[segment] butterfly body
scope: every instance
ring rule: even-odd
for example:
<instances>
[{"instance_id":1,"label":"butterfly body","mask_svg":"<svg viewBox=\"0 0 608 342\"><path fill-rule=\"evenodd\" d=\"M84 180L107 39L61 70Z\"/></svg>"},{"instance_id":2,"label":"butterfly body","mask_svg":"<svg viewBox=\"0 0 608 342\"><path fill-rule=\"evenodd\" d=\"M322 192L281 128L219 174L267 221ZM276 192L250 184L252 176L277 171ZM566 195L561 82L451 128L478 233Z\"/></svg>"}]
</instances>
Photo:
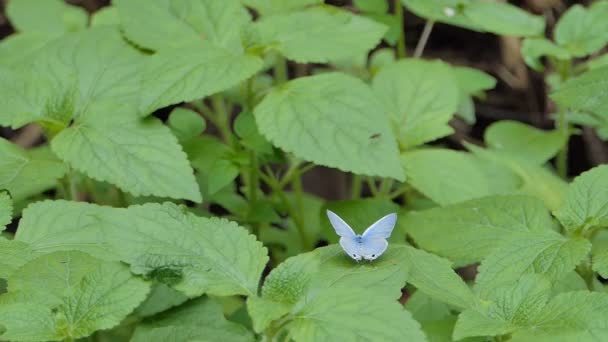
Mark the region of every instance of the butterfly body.
<instances>
[{"instance_id":1,"label":"butterfly body","mask_svg":"<svg viewBox=\"0 0 608 342\"><path fill-rule=\"evenodd\" d=\"M388 246L388 236L389 238L396 223L396 214L390 214L377 221L365 230L364 234L356 234L349 225L334 213L328 210L327 214L332 225L340 237L339 243L345 252L352 258L357 261L364 260L374 260L383 254L386 250Z\"/></svg>"}]
</instances>

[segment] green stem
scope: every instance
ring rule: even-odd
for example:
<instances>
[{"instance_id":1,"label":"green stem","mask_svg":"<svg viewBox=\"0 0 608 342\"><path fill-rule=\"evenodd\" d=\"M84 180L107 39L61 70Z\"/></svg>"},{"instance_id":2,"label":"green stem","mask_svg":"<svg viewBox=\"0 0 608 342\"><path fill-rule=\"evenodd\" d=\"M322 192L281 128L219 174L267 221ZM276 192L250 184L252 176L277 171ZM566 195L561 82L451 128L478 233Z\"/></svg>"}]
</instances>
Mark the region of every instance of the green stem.
<instances>
[{"instance_id":1,"label":"green stem","mask_svg":"<svg viewBox=\"0 0 608 342\"><path fill-rule=\"evenodd\" d=\"M589 291L594 291L594 284L595 274L591 267L589 260L585 260L579 265L578 265L576 269L579 274L584 280L586 284Z\"/></svg>"},{"instance_id":2,"label":"green stem","mask_svg":"<svg viewBox=\"0 0 608 342\"><path fill-rule=\"evenodd\" d=\"M388 178L384 178L381 183L380 190L380 194L384 196L389 196L390 192L391 189L393 184L393 180Z\"/></svg>"},{"instance_id":3,"label":"green stem","mask_svg":"<svg viewBox=\"0 0 608 342\"><path fill-rule=\"evenodd\" d=\"M230 116L228 111L224 99L220 95L216 94L211 97L211 99L216 119L215 123L221 134L224 140L232 146L232 134L230 128Z\"/></svg>"},{"instance_id":4,"label":"green stem","mask_svg":"<svg viewBox=\"0 0 608 342\"><path fill-rule=\"evenodd\" d=\"M257 191L259 187L258 167L258 161L257 156L254 151L250 151L249 155L250 159L249 178L249 195L250 207L254 206L257 201L258 194Z\"/></svg>"},{"instance_id":5,"label":"green stem","mask_svg":"<svg viewBox=\"0 0 608 342\"><path fill-rule=\"evenodd\" d=\"M276 84L279 85L284 83L287 81L288 77L287 62L285 58L281 56L280 55L277 59L276 63L274 66L274 75Z\"/></svg>"},{"instance_id":6,"label":"green stem","mask_svg":"<svg viewBox=\"0 0 608 342\"><path fill-rule=\"evenodd\" d=\"M399 30L399 34L397 42L397 59L401 59L406 57L406 53L405 36L404 22L403 7L400 0L395 0L394 3L395 10L395 14L394 14L397 19Z\"/></svg>"},{"instance_id":7,"label":"green stem","mask_svg":"<svg viewBox=\"0 0 608 342\"><path fill-rule=\"evenodd\" d=\"M361 195L362 187L362 179L360 175L354 174L352 180L352 186L351 199L359 199Z\"/></svg>"},{"instance_id":8,"label":"green stem","mask_svg":"<svg viewBox=\"0 0 608 342\"><path fill-rule=\"evenodd\" d=\"M366 181L369 188L373 196L377 196L379 191L377 187L373 178L371 177L366 177Z\"/></svg>"},{"instance_id":9,"label":"green stem","mask_svg":"<svg viewBox=\"0 0 608 342\"><path fill-rule=\"evenodd\" d=\"M294 193L296 205L296 217L293 219L296 220L296 225L299 229L303 245L307 251L310 247L307 236L305 229L304 215L303 196L301 177L300 173L296 173L292 181L292 185Z\"/></svg>"},{"instance_id":10,"label":"green stem","mask_svg":"<svg viewBox=\"0 0 608 342\"><path fill-rule=\"evenodd\" d=\"M567 179L568 173L568 159L569 145L568 147L569 139L569 126L566 119L566 114L564 110L560 110L558 113L558 119L557 126L560 131L566 136L566 140L563 147L560 150L557 156L556 162L558 175L563 179Z\"/></svg>"}]
</instances>

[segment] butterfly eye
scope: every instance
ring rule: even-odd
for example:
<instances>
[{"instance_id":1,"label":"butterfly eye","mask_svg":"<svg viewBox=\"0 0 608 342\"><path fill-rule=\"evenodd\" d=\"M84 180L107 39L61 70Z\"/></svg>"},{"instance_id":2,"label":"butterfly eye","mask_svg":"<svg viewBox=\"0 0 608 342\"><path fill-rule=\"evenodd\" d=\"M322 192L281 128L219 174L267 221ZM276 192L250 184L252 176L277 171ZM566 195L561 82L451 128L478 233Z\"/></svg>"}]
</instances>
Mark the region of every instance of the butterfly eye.
<instances>
[{"instance_id":1,"label":"butterfly eye","mask_svg":"<svg viewBox=\"0 0 608 342\"><path fill-rule=\"evenodd\" d=\"M377 255L373 254L371 256L372 258L376 258L374 257Z\"/></svg>"},{"instance_id":2,"label":"butterfly eye","mask_svg":"<svg viewBox=\"0 0 608 342\"><path fill-rule=\"evenodd\" d=\"M357 258L357 255L356 254L352 254L353 257L356 258Z\"/></svg>"}]
</instances>

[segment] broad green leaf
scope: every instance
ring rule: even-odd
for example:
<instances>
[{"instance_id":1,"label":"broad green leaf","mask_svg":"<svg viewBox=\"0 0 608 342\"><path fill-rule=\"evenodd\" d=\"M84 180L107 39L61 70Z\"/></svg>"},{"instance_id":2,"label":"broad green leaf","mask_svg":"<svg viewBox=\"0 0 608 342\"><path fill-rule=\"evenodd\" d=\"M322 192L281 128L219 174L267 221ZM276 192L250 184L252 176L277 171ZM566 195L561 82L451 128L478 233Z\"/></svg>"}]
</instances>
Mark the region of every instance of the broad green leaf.
<instances>
[{"instance_id":1,"label":"broad green leaf","mask_svg":"<svg viewBox=\"0 0 608 342\"><path fill-rule=\"evenodd\" d=\"M334 212L346 220L349 225L354 229L357 234L362 234L366 228L370 226L379 219L384 216L399 211L399 206L387 199L378 198L374 199L368 199L348 200L328 202L325 208ZM328 220L325 209L320 212L322 226L322 230L324 238L331 243L337 243L340 237L338 236ZM396 231L394 231L392 236L395 237L395 241L402 240L403 235Z\"/></svg>"},{"instance_id":2,"label":"broad green leaf","mask_svg":"<svg viewBox=\"0 0 608 342\"><path fill-rule=\"evenodd\" d=\"M163 313L137 326L131 341L135 342L196 341L232 341L237 342L254 341L252 334L244 327L238 324L226 320L223 314L221 305L209 298L202 297Z\"/></svg>"},{"instance_id":3,"label":"broad green leaf","mask_svg":"<svg viewBox=\"0 0 608 342\"><path fill-rule=\"evenodd\" d=\"M124 106L129 107L139 103L141 66L145 57L125 41L116 27L104 27L66 36L50 43L37 52L37 58L33 61L28 61L18 68L3 70L0 74L0 91L5 94L0 100L0 124L17 128L29 122L38 122L48 129L51 136L68 125L71 119L84 115L92 109L101 105L110 106L116 109ZM134 112L127 115L136 116Z\"/></svg>"},{"instance_id":4,"label":"broad green leaf","mask_svg":"<svg viewBox=\"0 0 608 342\"><path fill-rule=\"evenodd\" d=\"M43 332L49 336L44 339L54 340L73 339L87 336L98 330L111 328L119 324L145 297L149 290L149 285L140 279L134 278L125 266L119 263L101 261L80 252L60 252L43 255L27 263L9 277L9 293L0 296L0 301L8 296L9 306L0 306L0 319L7 330L0 336L13 340L21 340L30 338L27 331L22 331L22 323L16 320L20 318L19 312L4 311L15 304L32 306L32 315L37 318L30 328L34 332ZM14 296L11 303L10 295L22 291L28 296Z\"/></svg>"},{"instance_id":5,"label":"broad green leaf","mask_svg":"<svg viewBox=\"0 0 608 342\"><path fill-rule=\"evenodd\" d=\"M407 254L405 261L409 267L408 282L422 292L433 298L453 306L460 308L466 308L476 305L476 300L472 292L468 286L452 269L450 261L433 254L408 246L399 247L405 249Z\"/></svg>"},{"instance_id":6,"label":"broad green leaf","mask_svg":"<svg viewBox=\"0 0 608 342\"><path fill-rule=\"evenodd\" d=\"M50 33L58 35L68 32L79 31L85 29L87 25L88 17L86 11L79 7L69 5L62 0L47 0L43 1L35 0L12 0L7 5L6 12L13 26L20 32L39 32Z\"/></svg>"},{"instance_id":7,"label":"broad green leaf","mask_svg":"<svg viewBox=\"0 0 608 342\"><path fill-rule=\"evenodd\" d=\"M188 102L208 96L230 88L252 76L262 68L262 60L256 57L238 54L210 44L202 46L179 48L161 51L149 58L145 66L142 83L142 95L140 107L141 114L147 114L156 109L183 102Z\"/></svg>"},{"instance_id":8,"label":"broad green leaf","mask_svg":"<svg viewBox=\"0 0 608 342\"><path fill-rule=\"evenodd\" d=\"M462 92L468 95L477 95L486 90L494 88L497 82L495 78L482 71L473 68L465 67L452 67L452 71L457 81Z\"/></svg>"},{"instance_id":9,"label":"broad green leaf","mask_svg":"<svg viewBox=\"0 0 608 342\"><path fill-rule=\"evenodd\" d=\"M15 239L28 242L34 251L45 251L75 249L86 251L96 256L121 260L130 264L135 272L154 279L172 279L173 287L192 297L205 293L223 296L238 294L249 295L256 293L260 276L268 259L266 249L242 228L232 222L222 219L197 217L174 204L148 204L121 209L111 208L88 204L59 201L34 204L25 211Z\"/></svg>"},{"instance_id":10,"label":"broad green leaf","mask_svg":"<svg viewBox=\"0 0 608 342\"><path fill-rule=\"evenodd\" d=\"M252 39L254 43L266 48L276 50L289 59L301 63L323 63L339 60L369 52L373 48L379 43L387 29L387 27L374 21L331 6L321 6L290 13L263 17L253 25Z\"/></svg>"},{"instance_id":11,"label":"broad green leaf","mask_svg":"<svg viewBox=\"0 0 608 342\"><path fill-rule=\"evenodd\" d=\"M579 76L569 80L559 87L556 91L551 94L551 98L560 106L564 108L569 108L581 111L588 111L600 115L605 115L608 111L608 93L604 92L608 85L608 67L602 67L600 68L591 70L586 72Z\"/></svg>"},{"instance_id":12,"label":"broad green leaf","mask_svg":"<svg viewBox=\"0 0 608 342\"><path fill-rule=\"evenodd\" d=\"M52 341L61 340L61 336L57 333L58 328L54 313L51 308L35 303L10 303L0 305L0 320L2 323L3 332L0 337L6 340L13 340L18 339L24 341Z\"/></svg>"},{"instance_id":13,"label":"broad green leaf","mask_svg":"<svg viewBox=\"0 0 608 342\"><path fill-rule=\"evenodd\" d=\"M394 178L402 181L404 178L394 137L389 126L388 119L380 104L368 86L356 78L339 73L329 73L321 75L301 78L291 81L272 90L255 109L254 113L260 132L275 145L288 152L294 153L297 157L319 164L359 174Z\"/></svg>"},{"instance_id":14,"label":"broad green leaf","mask_svg":"<svg viewBox=\"0 0 608 342\"><path fill-rule=\"evenodd\" d=\"M425 322L442 320L451 316L451 310L450 306L429 296L421 291L415 291L412 295L408 297L407 301L404 306L413 316L417 321L422 323Z\"/></svg>"},{"instance_id":15,"label":"broad green leaf","mask_svg":"<svg viewBox=\"0 0 608 342\"><path fill-rule=\"evenodd\" d=\"M354 0L353 3L358 10L365 12L383 14L387 12L389 8L387 0Z\"/></svg>"},{"instance_id":16,"label":"broad green leaf","mask_svg":"<svg viewBox=\"0 0 608 342\"><path fill-rule=\"evenodd\" d=\"M238 0L211 1L203 0L121 0L112 2L117 7L122 27L127 39L144 48L152 50L169 50L177 48L192 47L210 44L234 51L242 51L241 38L242 30L250 21L250 16Z\"/></svg>"},{"instance_id":17,"label":"broad green leaf","mask_svg":"<svg viewBox=\"0 0 608 342\"><path fill-rule=\"evenodd\" d=\"M294 319L288 328L292 337L295 341L345 341L366 340L373 341L377 340L388 341L427 341L420 326L400 304L384 297L382 293L351 287L330 288L322 292L309 294L304 301L302 306L293 313Z\"/></svg>"},{"instance_id":18,"label":"broad green leaf","mask_svg":"<svg viewBox=\"0 0 608 342\"><path fill-rule=\"evenodd\" d=\"M539 165L543 164L556 155L566 142L567 138L560 130L544 131L519 122L506 120L496 122L487 128L484 134L484 139L489 148L501 153L505 153L514 158L520 158L530 163Z\"/></svg>"},{"instance_id":19,"label":"broad green leaf","mask_svg":"<svg viewBox=\"0 0 608 342\"><path fill-rule=\"evenodd\" d=\"M28 244L20 241L9 240L0 237L0 279L8 279L16 270L29 261L37 257L38 253L32 251Z\"/></svg>"},{"instance_id":20,"label":"broad green leaf","mask_svg":"<svg viewBox=\"0 0 608 342\"><path fill-rule=\"evenodd\" d=\"M483 260L497 245L517 232L531 232L549 230L554 226L549 212L541 202L533 197L517 195L518 196L495 196L478 199L444 207L409 213L401 218L403 226L407 227L407 231L421 248L449 258L459 265L464 265Z\"/></svg>"},{"instance_id":21,"label":"broad green leaf","mask_svg":"<svg viewBox=\"0 0 608 342\"><path fill-rule=\"evenodd\" d=\"M402 155L406 176L410 184L417 190L435 202L441 205L447 205L495 194L502 191L493 184L494 180L486 176L484 167L474 155L463 152L445 149L422 149L407 152Z\"/></svg>"},{"instance_id":22,"label":"broad green leaf","mask_svg":"<svg viewBox=\"0 0 608 342\"><path fill-rule=\"evenodd\" d=\"M201 136L183 142L184 148L193 167L197 171L196 176L197 181L204 198L211 201L222 201L222 198L216 198L220 191L227 188L238 174L238 169L232 160L235 152L231 147L210 136ZM236 206L228 206L227 209L241 215L242 213ZM239 208L245 210L243 206Z\"/></svg>"},{"instance_id":23,"label":"broad green leaf","mask_svg":"<svg viewBox=\"0 0 608 342\"><path fill-rule=\"evenodd\" d=\"M189 109L178 107L171 112L168 119L168 124L172 131L179 141L184 141L202 134L206 127L206 123L203 117L197 113Z\"/></svg>"},{"instance_id":24,"label":"broad green leaf","mask_svg":"<svg viewBox=\"0 0 608 342\"><path fill-rule=\"evenodd\" d=\"M292 0L288 1L282 0L240 0L243 4L256 10L260 14L264 16L269 15L282 13L295 11L309 6L322 4L325 0Z\"/></svg>"},{"instance_id":25,"label":"broad green leaf","mask_svg":"<svg viewBox=\"0 0 608 342\"><path fill-rule=\"evenodd\" d=\"M133 314L139 317L149 317L167 310L173 307L175 307L184 303L188 300L187 296L163 283L155 282L152 286L151 290L148 296L140 306L139 305Z\"/></svg>"},{"instance_id":26,"label":"broad green leaf","mask_svg":"<svg viewBox=\"0 0 608 342\"><path fill-rule=\"evenodd\" d=\"M252 112L241 112L234 121L234 132L241 138L240 143L246 147L256 152L266 154L272 154L273 150L272 145L261 135Z\"/></svg>"},{"instance_id":27,"label":"broad green leaf","mask_svg":"<svg viewBox=\"0 0 608 342\"><path fill-rule=\"evenodd\" d=\"M515 282L511 283L505 286L493 289L491 297L476 307L466 310L459 315L453 334L455 340L473 336L493 336L504 335L518 330L526 326L531 326L535 320L542 312L549 298L550 292L550 282L541 276L535 275L528 275Z\"/></svg>"},{"instance_id":28,"label":"broad green leaf","mask_svg":"<svg viewBox=\"0 0 608 342\"><path fill-rule=\"evenodd\" d=\"M577 291L560 294L553 298L544 308L538 317L531 321L530 327L529 331L539 336L543 332L563 337L570 336L570 338L564 338L564 341L602 341L608 334L608 328L606 324L608 320L608 295L604 293L591 292L585 291ZM554 341L561 341L558 338Z\"/></svg>"},{"instance_id":29,"label":"broad green leaf","mask_svg":"<svg viewBox=\"0 0 608 342\"><path fill-rule=\"evenodd\" d=\"M118 10L116 6L106 6L108 7L103 7L92 14L90 21L90 27L109 26L120 26L120 20Z\"/></svg>"},{"instance_id":30,"label":"broad green leaf","mask_svg":"<svg viewBox=\"0 0 608 342\"><path fill-rule=\"evenodd\" d=\"M593 270L600 274L603 278L608 278L608 250L605 249L603 250L593 254L592 260Z\"/></svg>"},{"instance_id":31,"label":"broad green leaf","mask_svg":"<svg viewBox=\"0 0 608 342\"><path fill-rule=\"evenodd\" d=\"M48 147L41 147L28 150L24 150L9 141L0 138L0 189L8 190L14 201L20 201L30 196L35 195L54 187L57 183L57 179L61 178L67 171L66 166L52 154Z\"/></svg>"},{"instance_id":32,"label":"broad green leaf","mask_svg":"<svg viewBox=\"0 0 608 342\"><path fill-rule=\"evenodd\" d=\"M585 172L578 176L570 185L564 202L560 209L555 212L556 216L565 228L570 232L605 227L608 223L608 166L602 165Z\"/></svg>"},{"instance_id":33,"label":"broad green leaf","mask_svg":"<svg viewBox=\"0 0 608 342\"><path fill-rule=\"evenodd\" d=\"M541 16L535 16L515 6L505 3L496 1L474 0L469 7L465 5L464 15L474 23L474 25L484 31L490 32L499 35L528 37L531 36L538 36L544 34L545 24L545 19Z\"/></svg>"},{"instance_id":34,"label":"broad green leaf","mask_svg":"<svg viewBox=\"0 0 608 342\"><path fill-rule=\"evenodd\" d=\"M97 180L109 182L134 195L153 195L187 199L197 202L202 200L191 168L184 152L168 128L155 118L138 119L120 111L114 111L109 108L91 109L91 113L76 120L73 125L64 130L51 141L52 148L55 153L74 168Z\"/></svg>"},{"instance_id":35,"label":"broad green leaf","mask_svg":"<svg viewBox=\"0 0 608 342\"><path fill-rule=\"evenodd\" d=\"M591 245L588 240L581 238L567 238L551 230L517 233L506 239L483 260L477 274L475 290L481 297L485 297L496 288L520 281L521 277L527 274L541 274L551 281L556 281L575 268L589 252Z\"/></svg>"},{"instance_id":36,"label":"broad green leaf","mask_svg":"<svg viewBox=\"0 0 608 342\"><path fill-rule=\"evenodd\" d=\"M470 151L481 159L495 164L502 165L502 169L508 170L518 177L518 183L516 187L509 189L509 192L533 196L541 199L550 210L555 210L560 207L564 198L568 185L565 181L558 176L548 167L533 164L525 161L520 158L515 158L511 155L506 154L490 149L484 149L472 144L465 143L465 145Z\"/></svg>"},{"instance_id":37,"label":"broad green leaf","mask_svg":"<svg viewBox=\"0 0 608 342\"><path fill-rule=\"evenodd\" d=\"M0 64L4 66L15 66L28 61L35 59L36 55L48 44L53 41L55 37L51 34L40 32L29 32L27 33L21 33L13 34L0 41Z\"/></svg>"},{"instance_id":38,"label":"broad green leaf","mask_svg":"<svg viewBox=\"0 0 608 342\"><path fill-rule=\"evenodd\" d=\"M451 71L449 66L439 61L427 61L413 59L401 61L384 67L376 74L373 80L373 89L388 111L389 116L401 147L407 149L442 137L451 134L452 130L447 123L458 109L459 97L459 86Z\"/></svg>"},{"instance_id":39,"label":"broad green leaf","mask_svg":"<svg viewBox=\"0 0 608 342\"><path fill-rule=\"evenodd\" d=\"M604 54L589 60L586 64L589 70L595 69L606 66L608 66L608 54Z\"/></svg>"},{"instance_id":40,"label":"broad green leaf","mask_svg":"<svg viewBox=\"0 0 608 342\"><path fill-rule=\"evenodd\" d=\"M486 32L491 32L499 35L518 36L537 36L542 34L544 30L544 18L532 15L510 4L495 1L475 0L402 0L403 4L414 13L424 18L466 28L477 31Z\"/></svg>"},{"instance_id":41,"label":"broad green leaf","mask_svg":"<svg viewBox=\"0 0 608 342\"><path fill-rule=\"evenodd\" d=\"M541 72L545 69L540 60L541 57L546 56L555 58L561 61L570 60L572 57L569 52L565 48L558 45L545 38L528 38L523 41L521 52L525 62L528 66L537 71Z\"/></svg>"},{"instance_id":42,"label":"broad green leaf","mask_svg":"<svg viewBox=\"0 0 608 342\"><path fill-rule=\"evenodd\" d=\"M12 221L13 215L13 207L12 200L10 196L6 191L0 190L0 231L4 230L6 225L7 225Z\"/></svg>"},{"instance_id":43,"label":"broad green leaf","mask_svg":"<svg viewBox=\"0 0 608 342\"><path fill-rule=\"evenodd\" d=\"M555 27L554 37L556 42L568 50L574 57L583 57L599 50L605 46L608 42L608 23L605 19L608 15L608 1L598 1L587 9L582 6L577 4L570 7L560 18Z\"/></svg>"}]
</instances>

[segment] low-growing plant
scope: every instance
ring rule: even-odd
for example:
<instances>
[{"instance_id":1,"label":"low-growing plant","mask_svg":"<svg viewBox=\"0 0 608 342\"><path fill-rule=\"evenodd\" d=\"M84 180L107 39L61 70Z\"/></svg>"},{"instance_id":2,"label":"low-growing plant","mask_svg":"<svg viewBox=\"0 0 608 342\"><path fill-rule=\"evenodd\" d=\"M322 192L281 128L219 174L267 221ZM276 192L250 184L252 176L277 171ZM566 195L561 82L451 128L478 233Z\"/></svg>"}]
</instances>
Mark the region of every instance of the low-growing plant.
<instances>
[{"instance_id":1,"label":"low-growing plant","mask_svg":"<svg viewBox=\"0 0 608 342\"><path fill-rule=\"evenodd\" d=\"M59 0L8 0L5 13L15 31L0 42L0 127L0 212L0 339L14 341L441 341L608 341L608 295L602 282L608 275L608 166L595 166L569 182L569 140L583 130L599 141L608 137L608 55L602 55L608 42L608 0L569 7L548 30L546 18L499 0L357 0L350 2L311 0L113 0L110 6L91 12ZM549 90L554 129L543 130L521 121L498 120L485 129L482 142L458 135L458 125L476 124L475 106L498 81L482 70L422 57L435 25L448 25L523 42L516 54L543 76ZM373 254L347 255L325 213L336 212L358 233L386 214L397 213L397 223L384 252L384 239ZM419 38L405 40L405 14L425 20ZM331 196L322 196L301 179L314 175ZM27 144L14 137L34 135ZM345 227L332 215L337 230Z\"/></svg>"}]
</instances>

